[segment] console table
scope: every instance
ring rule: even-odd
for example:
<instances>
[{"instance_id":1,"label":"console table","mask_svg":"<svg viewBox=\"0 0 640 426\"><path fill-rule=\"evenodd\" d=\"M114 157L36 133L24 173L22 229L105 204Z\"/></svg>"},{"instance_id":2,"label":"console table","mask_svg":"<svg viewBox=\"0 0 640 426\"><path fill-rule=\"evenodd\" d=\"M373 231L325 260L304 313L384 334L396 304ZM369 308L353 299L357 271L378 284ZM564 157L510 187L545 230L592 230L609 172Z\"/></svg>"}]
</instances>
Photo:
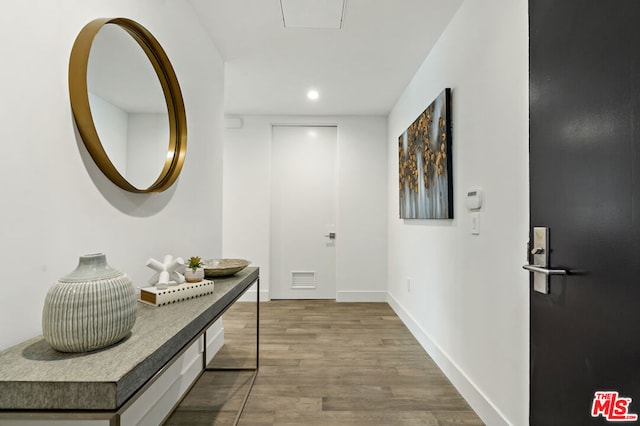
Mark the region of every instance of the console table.
<instances>
[{"instance_id":1,"label":"console table","mask_svg":"<svg viewBox=\"0 0 640 426\"><path fill-rule=\"evenodd\" d=\"M138 303L137 320L129 336L114 346L93 352L83 353L62 353L55 350L40 336L0 352L0 425L50 424L95 425L159 424L174 408L204 370L210 357L207 353L207 332L229 307L255 283L259 286L259 267L249 267L233 276L215 279L214 293L208 295L159 307ZM258 367L258 348L256 344L256 366L253 380ZM259 296L255 307L259 310Z\"/></svg>"}]
</instances>

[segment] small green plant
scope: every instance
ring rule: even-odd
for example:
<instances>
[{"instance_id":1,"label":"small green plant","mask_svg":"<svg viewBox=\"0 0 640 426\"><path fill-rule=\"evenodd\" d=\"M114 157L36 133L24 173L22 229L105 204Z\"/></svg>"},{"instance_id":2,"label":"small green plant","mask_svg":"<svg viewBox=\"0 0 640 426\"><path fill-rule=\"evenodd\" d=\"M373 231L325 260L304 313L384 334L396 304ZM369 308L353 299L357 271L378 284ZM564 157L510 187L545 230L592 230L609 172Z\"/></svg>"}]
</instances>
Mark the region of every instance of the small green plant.
<instances>
[{"instance_id":1,"label":"small green plant","mask_svg":"<svg viewBox=\"0 0 640 426\"><path fill-rule=\"evenodd\" d=\"M192 269L194 272L200 267L204 266L204 264L201 258L196 256L194 256L189 258L188 268Z\"/></svg>"}]
</instances>

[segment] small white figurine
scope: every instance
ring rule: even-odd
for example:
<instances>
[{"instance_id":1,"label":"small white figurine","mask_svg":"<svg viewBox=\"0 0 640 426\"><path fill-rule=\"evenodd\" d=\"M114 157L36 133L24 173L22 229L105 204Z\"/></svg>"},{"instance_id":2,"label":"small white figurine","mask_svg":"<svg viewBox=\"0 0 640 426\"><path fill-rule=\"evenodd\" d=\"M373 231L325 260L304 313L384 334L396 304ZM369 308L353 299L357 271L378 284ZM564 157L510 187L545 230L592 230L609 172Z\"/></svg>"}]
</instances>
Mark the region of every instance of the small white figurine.
<instances>
[{"instance_id":1,"label":"small white figurine","mask_svg":"<svg viewBox=\"0 0 640 426\"><path fill-rule=\"evenodd\" d=\"M156 273L149 279L149 284L157 286L160 289L166 289L170 285L175 285L183 283L185 279L183 275L177 272L177 268L184 265L184 261L182 258L178 257L174 259L172 255L165 255L162 263L152 258L148 259L146 266L156 271Z\"/></svg>"}]
</instances>

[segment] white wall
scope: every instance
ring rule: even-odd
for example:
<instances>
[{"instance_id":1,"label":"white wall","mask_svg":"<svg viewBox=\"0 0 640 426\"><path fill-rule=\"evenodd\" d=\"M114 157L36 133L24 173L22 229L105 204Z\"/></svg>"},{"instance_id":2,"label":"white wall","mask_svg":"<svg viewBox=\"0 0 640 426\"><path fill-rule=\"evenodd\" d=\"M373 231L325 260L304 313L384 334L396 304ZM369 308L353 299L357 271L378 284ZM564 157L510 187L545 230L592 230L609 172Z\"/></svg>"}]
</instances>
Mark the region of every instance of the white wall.
<instances>
[{"instance_id":1,"label":"white wall","mask_svg":"<svg viewBox=\"0 0 640 426\"><path fill-rule=\"evenodd\" d=\"M147 188L159 177L167 158L166 154L169 143L169 122L166 114L148 113L128 113L126 164L126 178L133 185L139 188Z\"/></svg>"},{"instance_id":2,"label":"white wall","mask_svg":"<svg viewBox=\"0 0 640 426\"><path fill-rule=\"evenodd\" d=\"M526 261L525 253L528 230L528 29L527 2L523 0L465 1L390 113L388 124L389 188L388 216L389 260L389 301L420 341L487 424L528 424L528 275L520 268ZM452 88L454 220L398 220L398 137L445 87ZM485 202L480 214L481 234L476 236L470 233L470 213L463 207L466 190L477 186L484 188ZM407 285L407 279L411 279L411 291Z\"/></svg>"},{"instance_id":3,"label":"white wall","mask_svg":"<svg viewBox=\"0 0 640 426\"><path fill-rule=\"evenodd\" d=\"M261 299L266 300L268 296L270 269L270 246L271 124L316 125L338 125L338 198L336 256L336 284L338 300L347 301L386 300L386 220L386 180L387 174L386 131L386 121L384 117L310 117L244 116L241 129L227 129L225 133L224 166L224 196L223 211L224 225L223 250L225 257L239 257L248 259L261 268Z\"/></svg>"},{"instance_id":4,"label":"white wall","mask_svg":"<svg viewBox=\"0 0 640 426\"><path fill-rule=\"evenodd\" d=\"M125 171L127 162L128 115L127 112L109 102L97 95L89 92L90 105L96 131L109 158L117 170Z\"/></svg>"},{"instance_id":5,"label":"white wall","mask_svg":"<svg viewBox=\"0 0 640 426\"><path fill-rule=\"evenodd\" d=\"M0 350L41 333L41 314L44 298L51 284L75 268L79 254L105 252L112 266L128 273L138 285L143 284L152 272L143 266L148 256L159 257L166 253L187 256L217 257L221 255L221 194L223 95L223 65L221 57L198 23L197 18L184 0L122 0L66 1L29 0L6 2L0 15L0 53L3 65L0 69L0 121L0 138L3 142L0 195L3 201L0 213L0 258L2 262L0 309ZM97 170L75 131L69 100L67 77L69 55L76 36L82 27L93 18L119 16L132 18L150 30L165 48L179 79L186 105L189 138L187 156L181 178L165 193L148 195L126 193L113 185Z\"/></svg>"}]
</instances>

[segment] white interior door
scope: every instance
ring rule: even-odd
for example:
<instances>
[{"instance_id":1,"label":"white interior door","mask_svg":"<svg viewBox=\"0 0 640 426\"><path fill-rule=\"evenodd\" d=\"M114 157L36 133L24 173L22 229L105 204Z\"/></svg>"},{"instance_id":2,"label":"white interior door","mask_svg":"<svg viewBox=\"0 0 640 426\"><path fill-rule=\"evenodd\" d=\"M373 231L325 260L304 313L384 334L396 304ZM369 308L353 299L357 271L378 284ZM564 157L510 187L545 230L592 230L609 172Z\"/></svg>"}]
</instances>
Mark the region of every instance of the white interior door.
<instances>
[{"instance_id":1,"label":"white interior door","mask_svg":"<svg viewBox=\"0 0 640 426\"><path fill-rule=\"evenodd\" d=\"M335 277L335 240L327 236L335 231L337 176L336 164L337 144L337 127L272 126L272 199L271 224L271 299L336 299Z\"/></svg>"}]
</instances>

